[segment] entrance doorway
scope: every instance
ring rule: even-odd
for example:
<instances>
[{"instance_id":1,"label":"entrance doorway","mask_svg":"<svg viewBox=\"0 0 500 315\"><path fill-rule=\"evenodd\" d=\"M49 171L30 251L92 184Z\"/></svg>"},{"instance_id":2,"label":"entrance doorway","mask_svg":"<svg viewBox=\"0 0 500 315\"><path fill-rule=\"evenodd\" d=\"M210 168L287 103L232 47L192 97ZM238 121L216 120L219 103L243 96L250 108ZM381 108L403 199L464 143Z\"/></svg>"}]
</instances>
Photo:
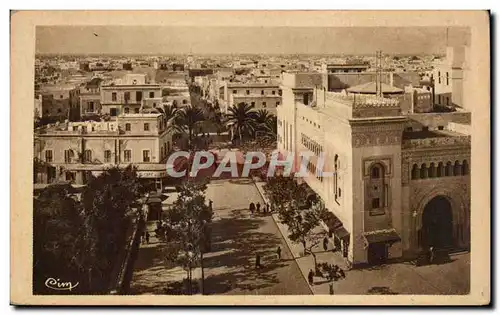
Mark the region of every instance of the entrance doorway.
<instances>
[{"instance_id":1,"label":"entrance doorway","mask_svg":"<svg viewBox=\"0 0 500 315\"><path fill-rule=\"evenodd\" d=\"M421 243L424 249L426 248L433 247L437 249L453 248L453 225L452 208L448 199L442 196L438 196L431 199L425 207L422 218Z\"/></svg>"},{"instance_id":2,"label":"entrance doorway","mask_svg":"<svg viewBox=\"0 0 500 315\"><path fill-rule=\"evenodd\" d=\"M385 243L375 243L369 244L368 251L368 263L371 265L378 265L383 264L387 261L388 253L388 248L387 243L383 242Z\"/></svg>"}]
</instances>

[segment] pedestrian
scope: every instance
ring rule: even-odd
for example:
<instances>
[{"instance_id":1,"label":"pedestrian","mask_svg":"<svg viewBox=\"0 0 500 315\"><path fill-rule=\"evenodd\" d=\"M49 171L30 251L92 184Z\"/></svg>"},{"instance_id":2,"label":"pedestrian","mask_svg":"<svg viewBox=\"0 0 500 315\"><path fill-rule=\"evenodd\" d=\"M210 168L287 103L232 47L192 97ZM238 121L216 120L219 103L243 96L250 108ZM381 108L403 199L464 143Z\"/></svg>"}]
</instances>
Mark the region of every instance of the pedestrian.
<instances>
[{"instance_id":1,"label":"pedestrian","mask_svg":"<svg viewBox=\"0 0 500 315\"><path fill-rule=\"evenodd\" d=\"M256 258L255 265L256 268L261 268L261 264L260 262L261 258L259 254L256 254Z\"/></svg>"},{"instance_id":2,"label":"pedestrian","mask_svg":"<svg viewBox=\"0 0 500 315\"><path fill-rule=\"evenodd\" d=\"M277 254L279 261L281 258L281 249L279 246L277 249Z\"/></svg>"},{"instance_id":3,"label":"pedestrian","mask_svg":"<svg viewBox=\"0 0 500 315\"><path fill-rule=\"evenodd\" d=\"M260 202L257 202L256 207L257 214L258 213L260 213L260 209L261 207Z\"/></svg>"},{"instance_id":4,"label":"pedestrian","mask_svg":"<svg viewBox=\"0 0 500 315\"><path fill-rule=\"evenodd\" d=\"M266 203L264 209L264 213L268 213L269 211L269 205L270 204Z\"/></svg>"},{"instance_id":5,"label":"pedestrian","mask_svg":"<svg viewBox=\"0 0 500 315\"><path fill-rule=\"evenodd\" d=\"M323 247L324 251L327 251L328 249L328 239L326 236L323 240Z\"/></svg>"},{"instance_id":6,"label":"pedestrian","mask_svg":"<svg viewBox=\"0 0 500 315\"><path fill-rule=\"evenodd\" d=\"M434 248L432 245L429 249L429 264L433 264L434 260L435 253L434 252Z\"/></svg>"},{"instance_id":7,"label":"pedestrian","mask_svg":"<svg viewBox=\"0 0 500 315\"><path fill-rule=\"evenodd\" d=\"M146 244L150 244L149 243L150 236L148 232L147 231L145 236L146 238Z\"/></svg>"},{"instance_id":8,"label":"pedestrian","mask_svg":"<svg viewBox=\"0 0 500 315\"><path fill-rule=\"evenodd\" d=\"M213 211L213 202L210 198L209 200L209 207L210 211Z\"/></svg>"},{"instance_id":9,"label":"pedestrian","mask_svg":"<svg viewBox=\"0 0 500 315\"><path fill-rule=\"evenodd\" d=\"M252 203L250 203L249 208L250 212L253 214L255 209L255 205L252 201Z\"/></svg>"},{"instance_id":10,"label":"pedestrian","mask_svg":"<svg viewBox=\"0 0 500 315\"><path fill-rule=\"evenodd\" d=\"M311 268L308 274L308 279L309 285L313 286L311 285L315 284L313 283L314 279L314 272L312 270Z\"/></svg>"},{"instance_id":11,"label":"pedestrian","mask_svg":"<svg viewBox=\"0 0 500 315\"><path fill-rule=\"evenodd\" d=\"M330 295L334 295L333 283L330 283L329 286L329 293Z\"/></svg>"}]
</instances>

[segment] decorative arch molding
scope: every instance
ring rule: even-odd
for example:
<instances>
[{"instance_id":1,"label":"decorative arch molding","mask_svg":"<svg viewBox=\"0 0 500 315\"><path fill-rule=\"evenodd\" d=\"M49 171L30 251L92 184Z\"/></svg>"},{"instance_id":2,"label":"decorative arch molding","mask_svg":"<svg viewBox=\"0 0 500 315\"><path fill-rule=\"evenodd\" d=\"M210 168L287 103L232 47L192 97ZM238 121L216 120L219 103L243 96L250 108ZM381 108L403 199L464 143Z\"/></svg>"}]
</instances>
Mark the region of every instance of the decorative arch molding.
<instances>
[{"instance_id":1,"label":"decorative arch molding","mask_svg":"<svg viewBox=\"0 0 500 315\"><path fill-rule=\"evenodd\" d=\"M457 238L457 233L466 233L464 231L458 232L458 226L462 227L462 229L469 229L470 225L470 195L468 185L462 182L444 181L440 181L434 185L422 185L414 186L411 191L410 203L411 214L414 214L414 235L413 240L414 244L418 244L417 236L416 232L422 229L422 219L424 210L427 204L434 198L441 195L449 201L452 208L452 221L454 233L454 238ZM462 238L467 242L467 238Z\"/></svg>"}]
</instances>

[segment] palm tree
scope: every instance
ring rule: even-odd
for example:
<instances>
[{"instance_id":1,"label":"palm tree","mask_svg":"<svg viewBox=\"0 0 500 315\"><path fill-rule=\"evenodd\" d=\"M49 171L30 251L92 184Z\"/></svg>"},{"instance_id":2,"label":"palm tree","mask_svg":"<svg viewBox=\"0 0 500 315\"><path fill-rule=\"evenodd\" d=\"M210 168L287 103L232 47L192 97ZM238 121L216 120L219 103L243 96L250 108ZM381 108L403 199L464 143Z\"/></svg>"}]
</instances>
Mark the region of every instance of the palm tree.
<instances>
[{"instance_id":1,"label":"palm tree","mask_svg":"<svg viewBox=\"0 0 500 315\"><path fill-rule=\"evenodd\" d=\"M256 121L259 126L263 126L267 124L270 119L271 119L273 115L268 112L267 110L261 109L260 110L256 112Z\"/></svg>"},{"instance_id":2,"label":"palm tree","mask_svg":"<svg viewBox=\"0 0 500 315\"><path fill-rule=\"evenodd\" d=\"M183 108L178 110L173 118L172 123L169 127L174 133L187 134L188 138L188 145L191 150L194 137L195 128L205 120L205 118L202 110L199 108L191 106L187 106Z\"/></svg>"},{"instance_id":3,"label":"palm tree","mask_svg":"<svg viewBox=\"0 0 500 315\"><path fill-rule=\"evenodd\" d=\"M232 123L233 127L237 130L241 144L243 140L243 133L253 134L255 130L257 125L256 120L256 114L253 110L255 105L249 105L243 102L229 108L229 113L227 116L228 122Z\"/></svg>"}]
</instances>

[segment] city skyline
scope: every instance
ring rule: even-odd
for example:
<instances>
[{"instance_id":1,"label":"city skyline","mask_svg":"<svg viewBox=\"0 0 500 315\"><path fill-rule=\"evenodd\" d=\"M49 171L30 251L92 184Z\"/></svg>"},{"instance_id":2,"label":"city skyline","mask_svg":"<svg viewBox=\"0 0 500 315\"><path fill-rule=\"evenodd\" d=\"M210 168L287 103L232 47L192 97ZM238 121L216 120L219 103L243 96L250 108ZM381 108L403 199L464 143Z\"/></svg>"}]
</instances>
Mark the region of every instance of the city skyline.
<instances>
[{"instance_id":1,"label":"city skyline","mask_svg":"<svg viewBox=\"0 0 500 315\"><path fill-rule=\"evenodd\" d=\"M36 54L106 54L110 55L159 54L323 54L370 54L377 50L382 50L387 53L398 54L442 54L447 46L469 44L469 28L451 27L320 27L209 27L186 26L39 26L36 30Z\"/></svg>"}]
</instances>

